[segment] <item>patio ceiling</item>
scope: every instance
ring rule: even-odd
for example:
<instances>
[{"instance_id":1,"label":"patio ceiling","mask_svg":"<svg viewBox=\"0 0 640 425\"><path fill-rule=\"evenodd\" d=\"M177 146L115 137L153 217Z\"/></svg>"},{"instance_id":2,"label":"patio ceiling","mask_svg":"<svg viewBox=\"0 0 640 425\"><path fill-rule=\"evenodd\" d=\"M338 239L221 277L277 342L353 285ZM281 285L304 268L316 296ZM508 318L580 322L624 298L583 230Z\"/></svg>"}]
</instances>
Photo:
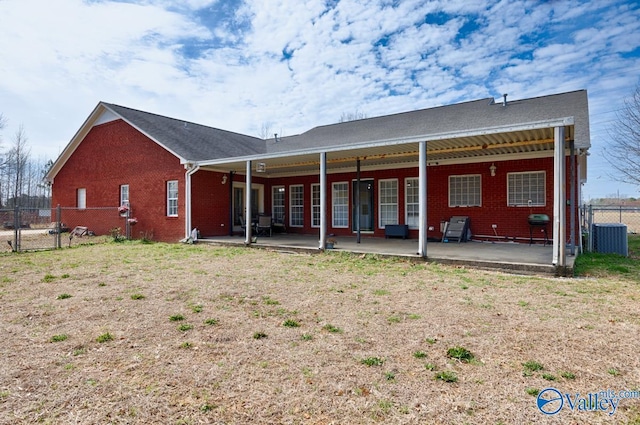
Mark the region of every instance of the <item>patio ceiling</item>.
<instances>
[{"instance_id":1,"label":"patio ceiling","mask_svg":"<svg viewBox=\"0 0 640 425\"><path fill-rule=\"evenodd\" d=\"M363 167L390 166L397 164L416 164L418 160L419 141L427 141L427 153L428 163L441 162L463 162L499 160L498 156L539 153L547 153L553 156L554 126L546 125L532 124L518 128L498 129L488 129L458 134L434 135L408 140L390 140L344 146L329 146L312 150L236 158L200 164L201 169L225 172L233 171L242 174L246 172L246 160L252 160L254 172L258 163L264 163L265 171L256 173L260 177L274 177L298 174L311 174L319 172L319 153L324 150L327 154L327 172L352 171L356 160L360 158ZM574 134L573 122L563 121L565 128L565 141L573 140Z\"/></svg>"}]
</instances>

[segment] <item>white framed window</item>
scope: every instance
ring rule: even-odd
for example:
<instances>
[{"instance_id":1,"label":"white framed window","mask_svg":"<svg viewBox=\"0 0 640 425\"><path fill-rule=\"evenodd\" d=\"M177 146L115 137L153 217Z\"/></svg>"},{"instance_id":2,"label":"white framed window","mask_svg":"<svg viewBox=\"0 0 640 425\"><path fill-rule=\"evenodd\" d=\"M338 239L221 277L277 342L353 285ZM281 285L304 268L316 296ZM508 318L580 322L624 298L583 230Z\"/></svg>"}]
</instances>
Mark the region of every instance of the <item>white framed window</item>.
<instances>
[{"instance_id":1,"label":"white framed window","mask_svg":"<svg viewBox=\"0 0 640 425\"><path fill-rule=\"evenodd\" d=\"M311 191L311 223L312 227L320 227L320 184L311 184Z\"/></svg>"},{"instance_id":2,"label":"white framed window","mask_svg":"<svg viewBox=\"0 0 640 425\"><path fill-rule=\"evenodd\" d=\"M449 207L466 207L481 206L481 175L454 175L449 177Z\"/></svg>"},{"instance_id":3,"label":"white framed window","mask_svg":"<svg viewBox=\"0 0 640 425\"><path fill-rule=\"evenodd\" d=\"M348 182L332 183L332 227L337 228L349 228L349 186Z\"/></svg>"},{"instance_id":4,"label":"white framed window","mask_svg":"<svg viewBox=\"0 0 640 425\"><path fill-rule=\"evenodd\" d=\"M385 180L379 180L379 228L383 228L388 224L398 224L398 179L387 179Z\"/></svg>"},{"instance_id":5,"label":"white framed window","mask_svg":"<svg viewBox=\"0 0 640 425\"><path fill-rule=\"evenodd\" d=\"M534 172L525 172L507 173L507 205L512 206L546 206L546 171L536 171Z\"/></svg>"},{"instance_id":6,"label":"white framed window","mask_svg":"<svg viewBox=\"0 0 640 425\"><path fill-rule=\"evenodd\" d=\"M172 217L178 217L178 180L173 180L171 181L167 181L167 216Z\"/></svg>"},{"instance_id":7,"label":"white framed window","mask_svg":"<svg viewBox=\"0 0 640 425\"><path fill-rule=\"evenodd\" d=\"M417 229L419 226L419 178L407 178L405 181L405 223L412 229Z\"/></svg>"},{"instance_id":8,"label":"white framed window","mask_svg":"<svg viewBox=\"0 0 640 425\"><path fill-rule=\"evenodd\" d=\"M289 185L290 191L290 227L302 227L304 224L304 185Z\"/></svg>"},{"instance_id":9,"label":"white framed window","mask_svg":"<svg viewBox=\"0 0 640 425\"><path fill-rule=\"evenodd\" d=\"M78 188L77 191L77 208L80 209L86 209L86 188Z\"/></svg>"},{"instance_id":10,"label":"white framed window","mask_svg":"<svg viewBox=\"0 0 640 425\"><path fill-rule=\"evenodd\" d=\"M285 186L274 186L272 189L272 219L277 223L284 223L285 209Z\"/></svg>"},{"instance_id":11,"label":"white framed window","mask_svg":"<svg viewBox=\"0 0 640 425\"><path fill-rule=\"evenodd\" d=\"M124 184L120 186L120 206L129 204L129 186L128 184Z\"/></svg>"}]
</instances>

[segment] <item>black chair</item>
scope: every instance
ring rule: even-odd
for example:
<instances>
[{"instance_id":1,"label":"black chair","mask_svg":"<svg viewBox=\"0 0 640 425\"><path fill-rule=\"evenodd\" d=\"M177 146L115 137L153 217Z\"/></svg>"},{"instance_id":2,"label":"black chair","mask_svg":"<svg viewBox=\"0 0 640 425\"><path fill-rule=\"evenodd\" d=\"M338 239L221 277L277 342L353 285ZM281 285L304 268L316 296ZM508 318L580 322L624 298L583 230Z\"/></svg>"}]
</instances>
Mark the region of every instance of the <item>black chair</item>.
<instances>
[{"instance_id":1,"label":"black chair","mask_svg":"<svg viewBox=\"0 0 640 425\"><path fill-rule=\"evenodd\" d=\"M272 220L270 215L259 215L256 227L256 235L267 236L265 235L272 236Z\"/></svg>"}]
</instances>

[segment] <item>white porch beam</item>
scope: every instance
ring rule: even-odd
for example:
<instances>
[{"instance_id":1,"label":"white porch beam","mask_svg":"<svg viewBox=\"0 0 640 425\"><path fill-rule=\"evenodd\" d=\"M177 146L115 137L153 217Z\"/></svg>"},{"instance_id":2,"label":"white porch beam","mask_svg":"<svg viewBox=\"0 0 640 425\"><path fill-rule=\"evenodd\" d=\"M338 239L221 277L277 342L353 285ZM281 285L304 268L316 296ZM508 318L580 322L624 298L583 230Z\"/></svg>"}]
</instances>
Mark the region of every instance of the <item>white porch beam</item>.
<instances>
[{"instance_id":1,"label":"white porch beam","mask_svg":"<svg viewBox=\"0 0 640 425\"><path fill-rule=\"evenodd\" d=\"M319 250L325 250L326 246L326 237L328 228L327 223L327 163L326 152L321 152L320 155L320 227Z\"/></svg>"},{"instance_id":2,"label":"white porch beam","mask_svg":"<svg viewBox=\"0 0 640 425\"><path fill-rule=\"evenodd\" d=\"M252 161L247 159L246 164L246 178L245 201L245 245L250 245L252 236L252 218L251 214L252 208L251 200L252 184Z\"/></svg>"},{"instance_id":3,"label":"white porch beam","mask_svg":"<svg viewBox=\"0 0 640 425\"><path fill-rule=\"evenodd\" d=\"M427 256L427 179L427 152L426 141L421 141L419 144L419 236L418 255L424 258Z\"/></svg>"},{"instance_id":4,"label":"white porch beam","mask_svg":"<svg viewBox=\"0 0 640 425\"><path fill-rule=\"evenodd\" d=\"M559 267L566 267L566 193L565 148L565 142L564 138L565 130L564 126L554 127L554 197L553 212L553 264Z\"/></svg>"}]
</instances>

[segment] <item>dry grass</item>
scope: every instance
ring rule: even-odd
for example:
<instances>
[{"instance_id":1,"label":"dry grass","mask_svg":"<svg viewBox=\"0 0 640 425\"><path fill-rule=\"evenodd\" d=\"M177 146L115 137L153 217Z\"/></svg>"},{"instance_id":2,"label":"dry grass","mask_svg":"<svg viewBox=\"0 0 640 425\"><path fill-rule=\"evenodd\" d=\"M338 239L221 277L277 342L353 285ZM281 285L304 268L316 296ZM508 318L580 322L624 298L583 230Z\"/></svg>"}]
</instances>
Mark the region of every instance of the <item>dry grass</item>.
<instances>
[{"instance_id":1,"label":"dry grass","mask_svg":"<svg viewBox=\"0 0 640 425\"><path fill-rule=\"evenodd\" d=\"M557 279L529 277L334 253L312 256L237 248L129 243L110 243L48 252L0 255L0 321L3 339L0 349L0 423L94 424L99 423L180 424L218 423L365 424L372 423L469 424L530 423L640 423L640 400L623 400L614 416L591 412L573 413L565 409L555 418L544 418L536 407L534 390L552 386L567 392L583 394L608 389L639 389L640 363L638 352L640 287L634 282L609 278L585 279ZM447 354L451 347L464 347L474 358L463 362ZM525 362L539 362L545 369L527 373ZM447 382L435 376L451 376L454 371L458 382Z\"/></svg>"}]
</instances>

